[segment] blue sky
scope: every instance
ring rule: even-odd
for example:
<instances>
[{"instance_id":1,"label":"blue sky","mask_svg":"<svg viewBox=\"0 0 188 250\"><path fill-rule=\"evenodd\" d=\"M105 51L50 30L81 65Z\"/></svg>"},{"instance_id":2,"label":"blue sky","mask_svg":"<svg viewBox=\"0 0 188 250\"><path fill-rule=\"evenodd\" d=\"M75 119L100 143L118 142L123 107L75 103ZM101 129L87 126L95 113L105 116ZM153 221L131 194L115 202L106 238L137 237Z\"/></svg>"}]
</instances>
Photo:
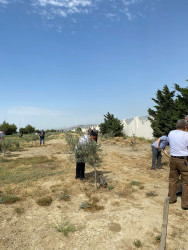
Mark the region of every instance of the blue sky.
<instances>
[{"instance_id":1,"label":"blue sky","mask_svg":"<svg viewBox=\"0 0 188 250\"><path fill-rule=\"evenodd\" d=\"M110 112L120 119L131 118L135 116L147 115L147 109L155 104L150 99L155 96L157 90L162 88L166 83L172 91L174 82L183 87L187 87L188 71L188 17L187 13L188 7L188 0L54 0L0 0L0 82L1 92L0 113L0 124L4 120L22 127L29 123L40 129L55 128L63 128L74 125L81 124L102 123L105 113Z\"/></svg>"}]
</instances>

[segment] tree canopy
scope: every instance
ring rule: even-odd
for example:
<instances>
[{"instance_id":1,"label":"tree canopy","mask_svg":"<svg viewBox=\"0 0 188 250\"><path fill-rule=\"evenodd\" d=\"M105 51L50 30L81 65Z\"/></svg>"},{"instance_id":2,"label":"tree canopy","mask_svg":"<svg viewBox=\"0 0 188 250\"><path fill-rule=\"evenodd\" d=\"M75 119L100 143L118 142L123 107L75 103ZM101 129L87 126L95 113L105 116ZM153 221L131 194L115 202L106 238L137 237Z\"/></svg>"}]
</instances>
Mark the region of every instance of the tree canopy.
<instances>
[{"instance_id":1,"label":"tree canopy","mask_svg":"<svg viewBox=\"0 0 188 250\"><path fill-rule=\"evenodd\" d=\"M153 136L155 137L159 137L163 135L168 135L168 134L171 130L175 129L177 120L180 119L184 119L185 115L187 115L188 113L188 87L182 88L177 84L175 84L175 90L171 91L169 89L167 85L164 86L162 90L158 90L156 94L156 98L152 98L152 100L156 103L154 109L148 108L149 119L151 123L151 126L153 130Z\"/></svg>"},{"instance_id":2,"label":"tree canopy","mask_svg":"<svg viewBox=\"0 0 188 250\"><path fill-rule=\"evenodd\" d=\"M17 129L17 126L14 124L9 124L9 123L5 121L1 124L0 125L0 129L1 131L5 131L7 135L13 135L11 134L16 133Z\"/></svg>"},{"instance_id":3,"label":"tree canopy","mask_svg":"<svg viewBox=\"0 0 188 250\"><path fill-rule=\"evenodd\" d=\"M26 126L24 127L26 128L20 128L19 131L20 133L27 134L35 132L35 127L34 127L29 124Z\"/></svg>"}]
</instances>

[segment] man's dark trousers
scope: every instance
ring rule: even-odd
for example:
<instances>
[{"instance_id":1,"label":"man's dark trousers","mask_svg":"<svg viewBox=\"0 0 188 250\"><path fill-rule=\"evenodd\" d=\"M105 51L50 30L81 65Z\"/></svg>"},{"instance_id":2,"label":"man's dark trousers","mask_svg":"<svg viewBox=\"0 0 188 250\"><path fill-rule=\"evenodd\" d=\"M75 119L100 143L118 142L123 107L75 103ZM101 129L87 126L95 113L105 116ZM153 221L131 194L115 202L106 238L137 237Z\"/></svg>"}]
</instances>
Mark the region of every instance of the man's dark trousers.
<instances>
[{"instance_id":1,"label":"man's dark trousers","mask_svg":"<svg viewBox=\"0 0 188 250\"><path fill-rule=\"evenodd\" d=\"M76 165L76 178L80 178L81 179L85 178L85 163L83 162L77 162Z\"/></svg>"},{"instance_id":2,"label":"man's dark trousers","mask_svg":"<svg viewBox=\"0 0 188 250\"><path fill-rule=\"evenodd\" d=\"M152 165L151 169L155 169L155 162L157 158L157 167L158 169L161 168L161 160L162 156L161 151L156 148L157 147L152 146Z\"/></svg>"}]
</instances>

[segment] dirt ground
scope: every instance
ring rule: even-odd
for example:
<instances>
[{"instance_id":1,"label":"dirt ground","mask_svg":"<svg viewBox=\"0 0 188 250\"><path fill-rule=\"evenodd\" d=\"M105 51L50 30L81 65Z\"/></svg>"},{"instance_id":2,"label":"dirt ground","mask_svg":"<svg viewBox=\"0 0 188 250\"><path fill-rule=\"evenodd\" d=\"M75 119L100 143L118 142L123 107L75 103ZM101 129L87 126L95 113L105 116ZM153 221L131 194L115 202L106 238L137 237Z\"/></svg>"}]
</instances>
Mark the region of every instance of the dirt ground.
<instances>
[{"instance_id":1,"label":"dirt ground","mask_svg":"<svg viewBox=\"0 0 188 250\"><path fill-rule=\"evenodd\" d=\"M163 169L155 171L150 170L151 164L151 145L147 142L138 141L135 147L131 146L129 139L123 140L123 138L101 141L102 147L105 153L103 161L101 165L98 169L98 174L103 174L106 178L108 187L95 190L94 181L94 173L92 167L86 166L86 181L75 180L75 164L69 161L68 156L65 151L65 142L63 138L48 141L44 147L32 147L27 150L12 154L11 159L27 157L40 156L55 157L57 166L62 170L61 174L44 177L32 182L23 182L15 184L7 184L0 188L0 193L9 192L22 198L14 204L0 204L0 249L33 250L55 250L60 249L69 250L107 250L124 249L129 250L138 248L151 250L160 248L157 239L161 236L164 201L168 193L168 176L169 172L168 159L163 155ZM188 211L181 210L181 198L179 197L177 203L170 205L168 221L167 250L188 250ZM67 237L61 232L57 232L56 227L62 222L68 222L75 226L75 231L69 233ZM37 198L47 196L51 196L54 202L49 206L39 206L36 202ZM81 204L92 200L96 202L98 210L80 209ZM59 198L62 191L70 195L70 199L66 201ZM16 214L16 208L20 208L21 212ZM45 165L42 170L45 172Z\"/></svg>"}]
</instances>

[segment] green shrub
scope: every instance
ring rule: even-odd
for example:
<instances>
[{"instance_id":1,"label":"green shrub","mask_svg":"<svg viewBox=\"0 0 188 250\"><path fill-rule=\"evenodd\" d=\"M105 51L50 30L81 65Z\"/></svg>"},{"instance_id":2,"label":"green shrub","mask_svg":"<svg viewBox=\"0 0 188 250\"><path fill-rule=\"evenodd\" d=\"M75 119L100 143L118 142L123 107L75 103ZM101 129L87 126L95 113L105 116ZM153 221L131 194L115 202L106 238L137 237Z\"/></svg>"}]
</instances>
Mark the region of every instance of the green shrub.
<instances>
[{"instance_id":1,"label":"green shrub","mask_svg":"<svg viewBox=\"0 0 188 250\"><path fill-rule=\"evenodd\" d=\"M138 248L142 247L142 244L140 240L135 240L134 242L134 246Z\"/></svg>"},{"instance_id":2,"label":"green shrub","mask_svg":"<svg viewBox=\"0 0 188 250\"><path fill-rule=\"evenodd\" d=\"M75 226L70 224L68 221L62 221L59 223L56 224L58 225L55 225L56 230L59 232L63 233L65 237L66 236L67 237L69 232L74 232L75 230Z\"/></svg>"},{"instance_id":3,"label":"green shrub","mask_svg":"<svg viewBox=\"0 0 188 250\"><path fill-rule=\"evenodd\" d=\"M140 186L141 183L138 181L133 180L132 182L131 180L131 185L134 186Z\"/></svg>"},{"instance_id":4,"label":"green shrub","mask_svg":"<svg viewBox=\"0 0 188 250\"><path fill-rule=\"evenodd\" d=\"M161 239L161 235L157 235L155 238L156 242L159 243L160 243Z\"/></svg>"}]
</instances>

